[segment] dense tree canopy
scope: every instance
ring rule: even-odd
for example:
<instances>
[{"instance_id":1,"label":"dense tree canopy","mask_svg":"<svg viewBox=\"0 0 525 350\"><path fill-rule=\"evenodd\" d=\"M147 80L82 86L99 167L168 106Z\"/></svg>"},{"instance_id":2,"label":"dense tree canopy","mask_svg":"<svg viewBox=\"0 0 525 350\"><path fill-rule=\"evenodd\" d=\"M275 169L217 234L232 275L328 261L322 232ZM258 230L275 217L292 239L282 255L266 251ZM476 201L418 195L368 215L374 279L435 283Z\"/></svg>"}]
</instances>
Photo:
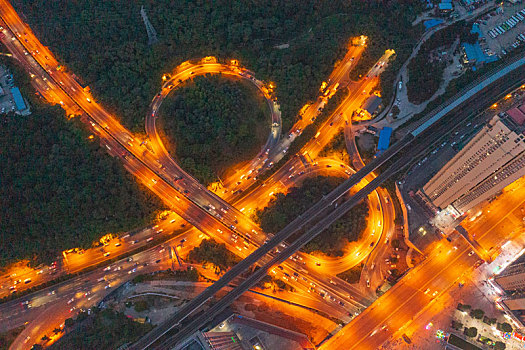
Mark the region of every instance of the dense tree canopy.
<instances>
[{"instance_id":1,"label":"dense tree canopy","mask_svg":"<svg viewBox=\"0 0 525 350\"><path fill-rule=\"evenodd\" d=\"M40 38L87 84L93 89L96 96L104 101L128 126L138 130L143 130L143 121L149 102L159 88L161 75L188 59L214 55L223 58L237 58L260 78L277 83L277 95L281 103L286 130L303 103L315 98L321 82L327 78L336 60L343 56L349 37L364 34L371 38L360 67L367 69L387 48L394 48L401 59L410 51L420 32L420 27L412 28L411 23L422 7L422 2L409 0L331 1L312 0L298 1L276 0L269 1L239 0L198 1L190 0L109 1L97 0L57 1L35 0L20 0L13 5L21 10ZM158 33L159 44L148 48L146 31L139 13L141 5L145 6L150 20ZM288 43L290 48L280 49L275 46Z\"/></svg>"},{"instance_id":2,"label":"dense tree canopy","mask_svg":"<svg viewBox=\"0 0 525 350\"><path fill-rule=\"evenodd\" d=\"M56 350L69 350L73 349L86 350L117 349L120 346L127 343L132 343L137 340L143 335L153 328L147 323L143 324L133 321L124 314L110 309L100 310L96 308L92 308L93 314L88 317L85 312L80 314L75 320L68 319L69 328L68 332L55 343L50 346L49 349Z\"/></svg>"},{"instance_id":3,"label":"dense tree canopy","mask_svg":"<svg viewBox=\"0 0 525 350\"><path fill-rule=\"evenodd\" d=\"M165 100L160 110L160 128L165 135L164 139L171 154L179 158L179 163L191 174L205 184L215 181L232 165L254 157L266 141L270 128L270 113L263 97L253 85L246 81L213 75L205 77L199 76L194 79L194 83L190 83L176 91Z\"/></svg>"},{"instance_id":4,"label":"dense tree canopy","mask_svg":"<svg viewBox=\"0 0 525 350\"><path fill-rule=\"evenodd\" d=\"M211 263L218 267L222 271L226 270L240 261L234 254L227 250L225 243L219 243L213 239L208 240L203 240L199 246L194 248L189 252L188 256L188 260L193 263Z\"/></svg>"},{"instance_id":5,"label":"dense tree canopy","mask_svg":"<svg viewBox=\"0 0 525 350\"><path fill-rule=\"evenodd\" d=\"M24 257L37 262L53 260L63 250L75 247L89 247L94 240L107 233L114 233L132 229L153 219L155 211L163 207L162 203L127 173L120 163L109 156L96 140L87 140L88 134L78 120L67 121L62 110L56 107L39 107L33 103L33 114L29 116L2 116L0 120L0 182L0 240L2 244L0 251L0 267Z\"/></svg>"},{"instance_id":6,"label":"dense tree canopy","mask_svg":"<svg viewBox=\"0 0 525 350\"><path fill-rule=\"evenodd\" d=\"M342 182L342 178L325 177L319 176L304 181L301 187L294 187L286 195L279 193L270 201L269 205L262 210L257 211L256 215L261 227L264 231L273 233L277 232L283 228L291 221L311 207L316 202ZM303 249L307 252L321 251L325 254L339 256L343 254L342 249L347 242L352 241L356 241L366 226L366 218L368 214L368 206L366 202L362 202L353 208L345 215L334 223L326 230L307 244Z\"/></svg>"},{"instance_id":7,"label":"dense tree canopy","mask_svg":"<svg viewBox=\"0 0 525 350\"><path fill-rule=\"evenodd\" d=\"M407 92L409 101L416 104L419 104L431 98L438 89L443 81L443 74L444 70L449 63L438 59L431 59L431 55L434 50L441 48L445 51L449 50L454 41L459 40L462 42L467 41L472 42L472 36L470 33L471 26L466 24L463 20L458 22L436 32L422 44L416 56L409 62L408 69L409 80L407 83ZM475 34L474 41L476 40L478 34Z\"/></svg>"}]
</instances>

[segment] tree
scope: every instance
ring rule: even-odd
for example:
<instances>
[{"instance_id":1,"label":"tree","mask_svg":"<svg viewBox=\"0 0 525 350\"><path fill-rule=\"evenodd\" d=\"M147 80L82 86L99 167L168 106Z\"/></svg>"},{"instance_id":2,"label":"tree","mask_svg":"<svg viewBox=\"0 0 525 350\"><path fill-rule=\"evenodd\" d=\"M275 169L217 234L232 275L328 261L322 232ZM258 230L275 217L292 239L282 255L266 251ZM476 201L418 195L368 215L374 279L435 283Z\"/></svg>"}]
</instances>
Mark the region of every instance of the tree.
<instances>
[{"instance_id":1,"label":"tree","mask_svg":"<svg viewBox=\"0 0 525 350\"><path fill-rule=\"evenodd\" d=\"M496 341L494 346L494 350L505 350L506 348L506 347L505 343L504 343L500 341Z\"/></svg>"},{"instance_id":2,"label":"tree","mask_svg":"<svg viewBox=\"0 0 525 350\"><path fill-rule=\"evenodd\" d=\"M153 327L147 323L141 324L132 320L122 313L109 309L99 310L95 308L85 321L80 322L52 345L52 350L89 349L116 349L126 343L133 343Z\"/></svg>"},{"instance_id":3,"label":"tree","mask_svg":"<svg viewBox=\"0 0 525 350\"><path fill-rule=\"evenodd\" d=\"M460 330L463 329L463 324L460 322L458 322L454 320L452 320L451 327L456 330Z\"/></svg>"},{"instance_id":4,"label":"tree","mask_svg":"<svg viewBox=\"0 0 525 350\"><path fill-rule=\"evenodd\" d=\"M75 324L75 320L72 318L67 318L64 323L65 327L67 328L71 328Z\"/></svg>"},{"instance_id":5,"label":"tree","mask_svg":"<svg viewBox=\"0 0 525 350\"><path fill-rule=\"evenodd\" d=\"M133 306L135 310L135 311L140 312L145 311L149 309L149 305L147 301L143 300L138 300L133 303Z\"/></svg>"},{"instance_id":6,"label":"tree","mask_svg":"<svg viewBox=\"0 0 525 350\"><path fill-rule=\"evenodd\" d=\"M489 318L488 316L484 316L483 318L483 322L489 325L495 324L497 322L496 319L497 318Z\"/></svg>"},{"instance_id":7,"label":"tree","mask_svg":"<svg viewBox=\"0 0 525 350\"><path fill-rule=\"evenodd\" d=\"M211 263L218 267L222 271L226 270L237 263L239 261L238 257L229 251L224 243L219 243L213 239L203 240L199 246L194 248L189 252L188 257L188 261L196 263Z\"/></svg>"},{"instance_id":8,"label":"tree","mask_svg":"<svg viewBox=\"0 0 525 350\"><path fill-rule=\"evenodd\" d=\"M457 308L459 310L465 312L469 311L471 308L471 306L467 304L464 304L458 303Z\"/></svg>"},{"instance_id":9,"label":"tree","mask_svg":"<svg viewBox=\"0 0 525 350\"><path fill-rule=\"evenodd\" d=\"M468 327L470 328L465 327L463 333L468 337L475 338L478 332L478 331L476 327Z\"/></svg>"},{"instance_id":10,"label":"tree","mask_svg":"<svg viewBox=\"0 0 525 350\"><path fill-rule=\"evenodd\" d=\"M301 187L292 187L286 195L280 193L276 195L264 209L256 211L256 221L260 223L262 229L266 232L277 232L320 199L343 181L343 179L330 177L317 176L317 177L304 180ZM342 248L349 242L356 241L360 236L366 226L366 218L368 214L368 202L361 202L319 235L307 244L303 249L307 252L319 251L332 256L341 256L343 253ZM300 234L291 237L291 241L295 240Z\"/></svg>"},{"instance_id":11,"label":"tree","mask_svg":"<svg viewBox=\"0 0 525 350\"><path fill-rule=\"evenodd\" d=\"M255 156L266 140L269 131L268 122L270 118L268 107L263 98L251 83L236 78L215 76L199 76L184 85L165 100L162 105L159 112L165 142L171 154L175 155L186 170L206 185L217 180L217 176L221 177L227 169L236 164L250 159Z\"/></svg>"},{"instance_id":12,"label":"tree","mask_svg":"<svg viewBox=\"0 0 525 350\"><path fill-rule=\"evenodd\" d=\"M497 325L497 329L503 332L512 332L513 330L512 326L508 323L506 322L502 322L504 323L498 323Z\"/></svg>"},{"instance_id":13,"label":"tree","mask_svg":"<svg viewBox=\"0 0 525 350\"><path fill-rule=\"evenodd\" d=\"M399 248L400 246L400 241L397 239L392 239L391 244L392 247L395 248Z\"/></svg>"},{"instance_id":14,"label":"tree","mask_svg":"<svg viewBox=\"0 0 525 350\"><path fill-rule=\"evenodd\" d=\"M470 316L475 318L478 319L482 319L484 315L484 311L480 309L474 309L470 312Z\"/></svg>"},{"instance_id":15,"label":"tree","mask_svg":"<svg viewBox=\"0 0 525 350\"><path fill-rule=\"evenodd\" d=\"M400 110L398 106L396 105L394 105L391 109L392 116L395 118L400 112Z\"/></svg>"},{"instance_id":16,"label":"tree","mask_svg":"<svg viewBox=\"0 0 525 350\"><path fill-rule=\"evenodd\" d=\"M359 265L352 268L337 275L337 277L338 277L352 284L354 283L358 283L360 279L361 274L363 265Z\"/></svg>"},{"instance_id":17,"label":"tree","mask_svg":"<svg viewBox=\"0 0 525 350\"><path fill-rule=\"evenodd\" d=\"M109 156L99 144L97 137L89 141L87 128L77 119L67 120L62 109L44 104L36 98L28 75L10 62L10 68L23 95L29 100L33 114L29 116L0 115L0 157L3 165L0 169L0 178L2 182L0 189L0 240L2 244L0 251L0 267L22 259L30 260L30 264L35 266L41 263L51 263L62 251L76 247L88 248L103 235L109 232L118 232L130 230L149 222L154 218L157 210L165 208L161 201L142 186L125 170L120 161Z\"/></svg>"},{"instance_id":18,"label":"tree","mask_svg":"<svg viewBox=\"0 0 525 350\"><path fill-rule=\"evenodd\" d=\"M213 54L219 57L237 58L258 76L267 81L274 81L285 123L284 130L288 129L303 104L315 100L322 81L327 78L337 60L344 55L350 37L363 33L369 37L367 47L356 69L356 74L364 74L388 48L396 48L397 57L392 68L387 67L381 87L385 94L391 94L395 73L410 53L422 31L422 25L412 26L412 22L424 7L417 1L355 1L337 0L327 3L311 0L296 2L280 0L270 2L218 0L211 11L207 2L159 0L147 12L159 33L160 43L149 48L139 14L140 6L135 2L125 1L79 0L55 6L36 6L34 1L22 0L15 3L15 7L25 14L33 28L51 48L92 90L95 95L119 115L127 126L143 129L143 119L148 109L148 103L160 88L162 74L190 58ZM280 43L290 43L289 49L279 50L273 47ZM99 13L112 13L111 20L100 20ZM85 11L94 8L98 11ZM97 26L88 25L96 22Z\"/></svg>"}]
</instances>

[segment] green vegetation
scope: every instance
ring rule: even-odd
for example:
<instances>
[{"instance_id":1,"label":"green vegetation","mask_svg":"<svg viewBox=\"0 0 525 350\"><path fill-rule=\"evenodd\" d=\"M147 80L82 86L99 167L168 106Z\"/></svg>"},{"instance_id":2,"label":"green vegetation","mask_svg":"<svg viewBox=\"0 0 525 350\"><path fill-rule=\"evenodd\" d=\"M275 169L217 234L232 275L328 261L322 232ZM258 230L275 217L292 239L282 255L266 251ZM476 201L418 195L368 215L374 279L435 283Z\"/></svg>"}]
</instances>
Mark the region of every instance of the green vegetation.
<instances>
[{"instance_id":1,"label":"green vegetation","mask_svg":"<svg viewBox=\"0 0 525 350\"><path fill-rule=\"evenodd\" d=\"M466 312L470 310L471 310L471 305L458 303L457 308L460 311Z\"/></svg>"},{"instance_id":2,"label":"green vegetation","mask_svg":"<svg viewBox=\"0 0 525 350\"><path fill-rule=\"evenodd\" d=\"M476 327L465 327L463 333L465 335L472 338L476 337L478 333L478 331Z\"/></svg>"},{"instance_id":3,"label":"green vegetation","mask_svg":"<svg viewBox=\"0 0 525 350\"><path fill-rule=\"evenodd\" d=\"M63 337L48 348L52 350L86 349L115 349L124 344L133 342L152 329L151 325L146 323L142 324L132 320L122 313L109 309L101 310L97 308L92 308L92 313L89 317L86 312L80 312L76 319L70 319L66 320L65 325L67 330Z\"/></svg>"},{"instance_id":4,"label":"green vegetation","mask_svg":"<svg viewBox=\"0 0 525 350\"><path fill-rule=\"evenodd\" d=\"M213 238L208 240L203 240L199 246L192 249L188 255L188 260L193 263L213 263L221 272L226 270L240 261L238 257L229 251L227 249L225 244L216 242Z\"/></svg>"},{"instance_id":5,"label":"green vegetation","mask_svg":"<svg viewBox=\"0 0 525 350\"><path fill-rule=\"evenodd\" d=\"M53 261L64 250L75 247L88 248L104 234L127 231L150 222L155 217L156 211L165 207L158 199L141 185L124 169L119 161L110 157L100 145L97 138L88 141L88 133L78 119L67 121L63 110L57 107L42 104L36 97L27 77L17 66L11 66L17 84L30 103L33 114L29 116L1 116L0 141L0 180L0 239L3 243L0 252L0 267L21 259L28 259L34 264Z\"/></svg>"},{"instance_id":6,"label":"green vegetation","mask_svg":"<svg viewBox=\"0 0 525 350\"><path fill-rule=\"evenodd\" d=\"M463 324L460 322L453 320L452 319L451 326L452 328L456 330L458 330L458 331L463 329Z\"/></svg>"},{"instance_id":7,"label":"green vegetation","mask_svg":"<svg viewBox=\"0 0 525 350\"><path fill-rule=\"evenodd\" d=\"M266 275L257 285L259 288L264 289L272 288L275 290L276 288L282 290L293 292L295 291L295 288L281 280L281 279L274 278L270 275Z\"/></svg>"},{"instance_id":8,"label":"green vegetation","mask_svg":"<svg viewBox=\"0 0 525 350\"><path fill-rule=\"evenodd\" d=\"M150 306L148 302L145 300L137 300L133 302L133 307L136 312L140 312L148 310Z\"/></svg>"},{"instance_id":9,"label":"green vegetation","mask_svg":"<svg viewBox=\"0 0 525 350\"><path fill-rule=\"evenodd\" d=\"M409 80L407 83L407 92L409 101L416 104L419 104L431 98L438 89L443 81L443 74L444 70L449 63L442 60L432 58L434 50L441 48L447 52L455 40L459 39L462 42L475 42L477 38L477 33L473 37L470 33L470 26L463 21L459 21L447 27L436 32L422 44L416 56L409 62L408 69Z\"/></svg>"},{"instance_id":10,"label":"green vegetation","mask_svg":"<svg viewBox=\"0 0 525 350\"><path fill-rule=\"evenodd\" d=\"M144 274L136 276L132 281L134 283L141 283L146 281L159 280L174 280L187 281L198 282L200 274L196 269L190 267L185 270L177 270L173 271L170 269L163 271L159 271L148 274Z\"/></svg>"},{"instance_id":11,"label":"green vegetation","mask_svg":"<svg viewBox=\"0 0 525 350\"><path fill-rule=\"evenodd\" d=\"M329 156L333 154L337 156L340 159L344 161L349 159L346 147L345 137L343 127L338 132L326 146L320 151L319 156L324 157Z\"/></svg>"},{"instance_id":12,"label":"green vegetation","mask_svg":"<svg viewBox=\"0 0 525 350\"><path fill-rule=\"evenodd\" d=\"M342 57L350 37L362 34L369 36L369 43L361 64L365 68L370 67L386 48L395 48L400 57L406 57L417 40L421 27L412 28L411 23L422 8L421 2L394 0L387 3L378 0L364 1L337 0L328 2L316 0L296 1L277 0L272 2L219 0L212 3L207 2L159 0L145 5L149 18L158 33L159 43L151 48L147 44L147 35L139 13L142 3L123 0L108 1L96 0L60 1L51 3L41 0L22 0L15 4L45 44L50 46L60 59L90 86L99 98L136 131L143 129L143 121L149 102L159 88L161 75L187 59L212 55L227 59L236 58L263 80L276 82L277 91L285 121L284 130L288 129L301 106L316 96L321 82L327 78L336 60ZM288 49L276 49L275 45L290 43Z\"/></svg>"},{"instance_id":13,"label":"green vegetation","mask_svg":"<svg viewBox=\"0 0 525 350\"><path fill-rule=\"evenodd\" d=\"M423 111L415 115L400 126L402 127L406 127L418 121L429 114L433 110L446 102L457 94L458 94L468 87L472 82L483 77L485 78L489 76L489 72L493 73L500 67L521 56L525 53L525 46L520 46L510 54L504 57L503 59L483 65L482 67L475 71L470 70L457 78L450 81L444 93L438 96L428 104ZM514 79L513 75L516 76L521 73L516 71L509 75L509 79ZM485 106L480 106L480 109L490 106L490 103Z\"/></svg>"},{"instance_id":14,"label":"green vegetation","mask_svg":"<svg viewBox=\"0 0 525 350\"><path fill-rule=\"evenodd\" d=\"M502 322L504 323L497 323L497 324L496 328L501 331L504 332L512 332L513 330L512 326L508 323L506 322Z\"/></svg>"},{"instance_id":15,"label":"green vegetation","mask_svg":"<svg viewBox=\"0 0 525 350\"><path fill-rule=\"evenodd\" d=\"M310 207L314 203L321 199L323 195L327 194L343 181L343 178L326 177L318 176L304 181L301 187L294 187L285 195L281 193L277 194L263 210L258 210L256 214L256 218L265 232L277 232L287 225L291 221ZM332 256L341 256L343 253L342 249L348 241L356 241L366 226L366 218L368 214L368 207L366 202L361 202L333 224L326 230L304 246L303 250L307 252L319 251Z\"/></svg>"},{"instance_id":16,"label":"green vegetation","mask_svg":"<svg viewBox=\"0 0 525 350\"><path fill-rule=\"evenodd\" d=\"M162 124L159 128L165 134L164 141L168 146L170 153L178 158L182 167L202 182L206 184L216 181L218 176L222 177L225 170L237 163L248 160L256 155L265 142L269 132L270 118L267 104L262 96L253 85L246 81L223 77L216 75L207 77L200 76L195 78L193 83L187 84L176 91L166 99L160 109L160 120Z\"/></svg>"},{"instance_id":17,"label":"green vegetation","mask_svg":"<svg viewBox=\"0 0 525 350\"><path fill-rule=\"evenodd\" d=\"M21 326L16 328L15 328L8 331L0 334L0 349L8 349L20 333L24 330L25 326Z\"/></svg>"},{"instance_id":18,"label":"green vegetation","mask_svg":"<svg viewBox=\"0 0 525 350\"><path fill-rule=\"evenodd\" d=\"M506 347L505 343L504 343L500 341L496 341L494 346L494 350L505 350L506 348Z\"/></svg>"},{"instance_id":19,"label":"green vegetation","mask_svg":"<svg viewBox=\"0 0 525 350\"><path fill-rule=\"evenodd\" d=\"M497 323L497 319L495 318L489 318L488 316L484 316L483 318L483 322L489 325L492 325Z\"/></svg>"},{"instance_id":20,"label":"green vegetation","mask_svg":"<svg viewBox=\"0 0 525 350\"><path fill-rule=\"evenodd\" d=\"M485 313L483 310L479 309L474 309L470 311L470 316L477 319L482 319Z\"/></svg>"},{"instance_id":21,"label":"green vegetation","mask_svg":"<svg viewBox=\"0 0 525 350\"><path fill-rule=\"evenodd\" d=\"M365 164L369 162L368 161L372 160L376 152L375 149L371 148L365 148L361 146L360 138L361 137L356 135L355 140L357 150L362 159ZM374 140L376 141L379 139L376 137L374 137ZM362 137L373 137L371 136L365 135L367 136L361 136Z\"/></svg>"},{"instance_id":22,"label":"green vegetation","mask_svg":"<svg viewBox=\"0 0 525 350\"><path fill-rule=\"evenodd\" d=\"M358 283L360 279L361 273L363 268L363 264L354 267L341 273L337 274L337 278L338 277L342 279L351 284Z\"/></svg>"}]
</instances>

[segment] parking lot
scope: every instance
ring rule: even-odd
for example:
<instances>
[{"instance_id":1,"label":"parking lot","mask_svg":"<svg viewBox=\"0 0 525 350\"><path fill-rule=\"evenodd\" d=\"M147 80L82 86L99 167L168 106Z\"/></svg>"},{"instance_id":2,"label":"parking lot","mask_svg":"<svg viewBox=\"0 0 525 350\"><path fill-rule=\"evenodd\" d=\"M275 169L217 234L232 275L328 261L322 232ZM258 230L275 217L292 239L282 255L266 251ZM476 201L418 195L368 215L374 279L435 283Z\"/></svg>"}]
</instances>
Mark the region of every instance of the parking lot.
<instances>
[{"instance_id":1,"label":"parking lot","mask_svg":"<svg viewBox=\"0 0 525 350\"><path fill-rule=\"evenodd\" d=\"M484 45L488 52L503 56L520 46L525 44L525 39L521 35L525 36L525 11L519 12L525 9L525 2L512 5L505 1L504 5L486 15L479 18L478 23L485 41Z\"/></svg>"},{"instance_id":2,"label":"parking lot","mask_svg":"<svg viewBox=\"0 0 525 350\"><path fill-rule=\"evenodd\" d=\"M19 89L15 86L15 82L13 76L6 67L0 65L0 114L6 114L11 112L24 115L31 114L27 103L21 94Z\"/></svg>"}]
</instances>

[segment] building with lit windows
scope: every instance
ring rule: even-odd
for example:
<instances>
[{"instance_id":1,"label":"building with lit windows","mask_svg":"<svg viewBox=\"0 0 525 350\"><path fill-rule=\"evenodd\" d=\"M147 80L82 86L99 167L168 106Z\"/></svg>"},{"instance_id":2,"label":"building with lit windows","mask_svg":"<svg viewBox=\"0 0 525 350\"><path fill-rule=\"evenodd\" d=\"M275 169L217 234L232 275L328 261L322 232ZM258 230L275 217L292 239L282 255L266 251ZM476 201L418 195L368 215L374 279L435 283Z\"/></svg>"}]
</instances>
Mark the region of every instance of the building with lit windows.
<instances>
[{"instance_id":1,"label":"building with lit windows","mask_svg":"<svg viewBox=\"0 0 525 350\"><path fill-rule=\"evenodd\" d=\"M525 262L518 262L506 268L503 272L499 274L494 277L494 283L501 288L503 292L509 293L519 291L525 291Z\"/></svg>"},{"instance_id":2,"label":"building with lit windows","mask_svg":"<svg viewBox=\"0 0 525 350\"><path fill-rule=\"evenodd\" d=\"M497 305L503 309L511 318L519 324L521 328L525 328L525 256L522 251L520 256L513 262L503 270L497 273L489 282L495 287L497 291L502 297L497 301Z\"/></svg>"},{"instance_id":3,"label":"building with lit windows","mask_svg":"<svg viewBox=\"0 0 525 350\"><path fill-rule=\"evenodd\" d=\"M500 116L495 116L462 148L460 152L449 161L423 188L419 193L425 202L437 210L448 208L456 211L459 216L478 204L493 197L506 186L525 175L525 137L523 133L525 129L524 120L501 113Z\"/></svg>"}]
</instances>

